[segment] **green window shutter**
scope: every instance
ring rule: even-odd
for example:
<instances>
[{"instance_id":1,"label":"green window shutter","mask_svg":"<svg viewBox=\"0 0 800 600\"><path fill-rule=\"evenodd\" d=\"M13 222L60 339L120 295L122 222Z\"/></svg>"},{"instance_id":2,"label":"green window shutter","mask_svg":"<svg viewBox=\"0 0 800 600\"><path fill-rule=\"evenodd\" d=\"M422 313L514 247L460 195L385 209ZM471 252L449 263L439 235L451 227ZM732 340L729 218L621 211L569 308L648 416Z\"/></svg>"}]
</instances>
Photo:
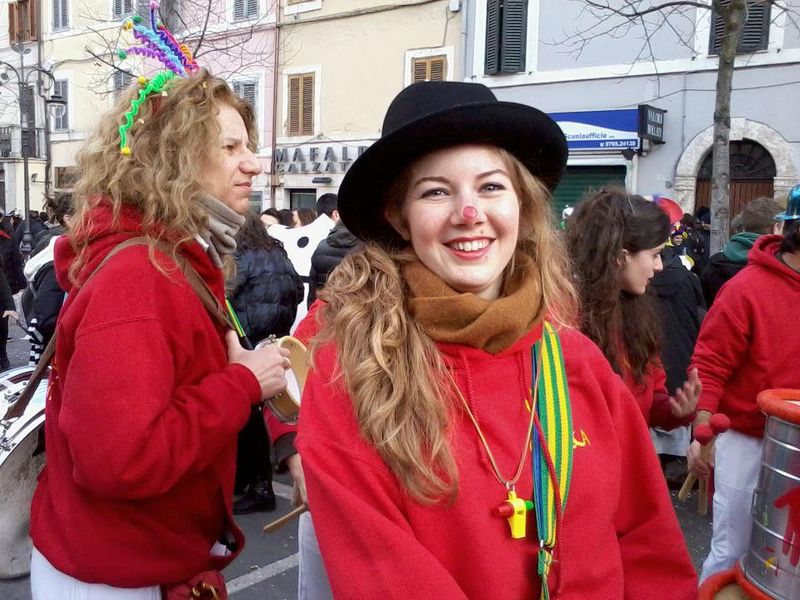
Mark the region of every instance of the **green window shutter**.
<instances>
[{"instance_id":1,"label":"green window shutter","mask_svg":"<svg viewBox=\"0 0 800 600\"><path fill-rule=\"evenodd\" d=\"M736 53L750 53L760 50L765 50L768 46L771 11L771 3L763 3L759 0L747 0L747 19L741 33ZM712 24L709 47L709 54L718 55L720 51L725 32L724 20L716 11L712 10ZM730 0L721 0L724 5L730 4Z\"/></svg>"},{"instance_id":2,"label":"green window shutter","mask_svg":"<svg viewBox=\"0 0 800 600\"><path fill-rule=\"evenodd\" d=\"M527 41L527 24L528 0L504 0L502 19L502 44L500 50L500 70L504 73L517 73L525 70L526 49Z\"/></svg>"},{"instance_id":3,"label":"green window shutter","mask_svg":"<svg viewBox=\"0 0 800 600\"><path fill-rule=\"evenodd\" d=\"M488 75L493 75L498 73L500 69L500 18L501 14L500 7L500 0L487 0L487 7L486 38L486 46L485 73Z\"/></svg>"},{"instance_id":4,"label":"green window shutter","mask_svg":"<svg viewBox=\"0 0 800 600\"><path fill-rule=\"evenodd\" d=\"M748 1L748 15L739 41L738 52L745 53L751 53L759 50L763 50L767 49L768 45L770 22L770 3L756 3L752 1Z\"/></svg>"}]
</instances>

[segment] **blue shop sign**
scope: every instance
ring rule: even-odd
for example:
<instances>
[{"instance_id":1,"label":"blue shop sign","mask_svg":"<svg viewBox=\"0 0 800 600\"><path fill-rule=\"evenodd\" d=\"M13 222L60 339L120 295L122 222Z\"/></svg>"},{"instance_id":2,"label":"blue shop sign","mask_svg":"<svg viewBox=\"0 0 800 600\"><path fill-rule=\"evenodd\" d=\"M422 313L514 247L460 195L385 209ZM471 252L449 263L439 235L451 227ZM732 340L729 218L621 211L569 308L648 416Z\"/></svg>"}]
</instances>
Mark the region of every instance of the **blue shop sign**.
<instances>
[{"instance_id":1,"label":"blue shop sign","mask_svg":"<svg viewBox=\"0 0 800 600\"><path fill-rule=\"evenodd\" d=\"M551 118L555 120L566 136L570 150L602 150L631 148L636 149L640 147L640 137L639 133L640 121L640 112L638 108L631 109L550 113Z\"/></svg>"}]
</instances>

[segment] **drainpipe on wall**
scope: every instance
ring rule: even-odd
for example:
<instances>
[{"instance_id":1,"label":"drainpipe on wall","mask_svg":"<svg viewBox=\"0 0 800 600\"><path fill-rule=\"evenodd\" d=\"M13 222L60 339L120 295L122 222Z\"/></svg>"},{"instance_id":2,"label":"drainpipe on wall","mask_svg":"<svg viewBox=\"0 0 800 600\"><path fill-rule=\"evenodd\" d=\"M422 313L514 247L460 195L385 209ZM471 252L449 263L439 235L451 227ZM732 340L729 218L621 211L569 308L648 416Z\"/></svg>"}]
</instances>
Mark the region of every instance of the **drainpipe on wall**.
<instances>
[{"instance_id":1,"label":"drainpipe on wall","mask_svg":"<svg viewBox=\"0 0 800 600\"><path fill-rule=\"evenodd\" d=\"M271 204L272 208L276 208L276 191L278 186L276 185L277 169L276 157L277 143L277 131L279 124L279 120L277 110L278 95L279 75L279 58L280 36L280 21L281 7L277 6L275 30L274 56L273 67L273 103L272 107L273 117L273 124L271 134L272 140L270 184L270 188Z\"/></svg>"}]
</instances>

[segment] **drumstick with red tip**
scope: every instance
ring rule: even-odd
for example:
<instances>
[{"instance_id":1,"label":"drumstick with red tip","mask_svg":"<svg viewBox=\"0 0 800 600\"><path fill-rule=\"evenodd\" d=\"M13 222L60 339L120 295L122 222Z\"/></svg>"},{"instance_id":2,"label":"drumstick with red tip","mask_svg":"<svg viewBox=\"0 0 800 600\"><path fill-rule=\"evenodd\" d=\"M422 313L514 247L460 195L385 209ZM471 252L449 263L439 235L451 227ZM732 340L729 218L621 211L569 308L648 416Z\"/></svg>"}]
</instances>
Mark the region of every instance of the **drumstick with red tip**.
<instances>
[{"instance_id":1,"label":"drumstick with red tip","mask_svg":"<svg viewBox=\"0 0 800 600\"><path fill-rule=\"evenodd\" d=\"M726 432L730 427L730 418L721 413L715 413L710 419L708 424L714 436L708 444L704 446L701 452L701 459L708 463L714 439L720 434ZM699 484L698 507L698 515L705 516L708 511L708 480L702 479Z\"/></svg>"},{"instance_id":2,"label":"drumstick with red tip","mask_svg":"<svg viewBox=\"0 0 800 600\"><path fill-rule=\"evenodd\" d=\"M706 423L697 426L694 430L694 439L699 442L701 446L701 458L707 461L710 451L710 444L714 436L711 426ZM697 478L691 471L687 476L685 481L678 494L678 499L682 501L686 500Z\"/></svg>"}]
</instances>

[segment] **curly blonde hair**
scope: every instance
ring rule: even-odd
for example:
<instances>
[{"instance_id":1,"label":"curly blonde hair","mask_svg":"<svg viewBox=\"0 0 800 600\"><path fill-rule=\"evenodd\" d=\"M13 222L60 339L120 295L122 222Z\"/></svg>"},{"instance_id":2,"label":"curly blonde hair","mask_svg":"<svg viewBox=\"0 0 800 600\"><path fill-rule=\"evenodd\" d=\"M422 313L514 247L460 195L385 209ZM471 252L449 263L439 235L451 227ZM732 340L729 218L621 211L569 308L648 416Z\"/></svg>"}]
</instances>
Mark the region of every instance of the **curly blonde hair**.
<instances>
[{"instance_id":1,"label":"curly blonde hair","mask_svg":"<svg viewBox=\"0 0 800 600\"><path fill-rule=\"evenodd\" d=\"M141 105L139 113L129 132L130 156L121 155L119 129L134 97L139 93L140 86L134 85L119 97L111 110L102 117L96 129L77 156L79 178L74 191L75 207L70 229L70 239L78 257L70 268L70 279L77 284L77 276L83 266L92 228L91 211L101 200L109 203L116 220L124 206L135 209L142 216L142 233L151 243L151 251L157 241L164 241L175 251L180 244L192 238L206 226L207 218L196 199L202 192L199 182L201 171L206 164L199 159L208 156L220 133L217 117L220 105L229 105L241 115L249 136L249 146L254 152L257 146L257 132L254 114L248 103L236 96L226 82L203 69L187 78L175 78L168 85L164 94L151 96Z\"/></svg>"},{"instance_id":2,"label":"curly blonde hair","mask_svg":"<svg viewBox=\"0 0 800 600\"><path fill-rule=\"evenodd\" d=\"M449 441L452 395L448 388L444 362L435 344L411 315L407 302L409 291L401 273L402 264L415 258L410 249L392 250L370 242L362 251L349 255L332 274L320 296L326 303L321 310L322 330L315 343L315 348L332 339L338 349L339 369L338 374L351 398L361 433L376 449L410 495L422 503L432 503L445 498L453 499L458 490L458 472ZM495 149L506 166L520 202L520 230L516 251L528 256L539 266L542 283L542 303L548 319L562 325L572 325L576 319L578 304L561 241L554 226L549 191L514 156L502 149ZM409 185L409 167L387 194L386 202L400 203ZM507 279L515 267L513 259L504 274Z\"/></svg>"}]
</instances>

